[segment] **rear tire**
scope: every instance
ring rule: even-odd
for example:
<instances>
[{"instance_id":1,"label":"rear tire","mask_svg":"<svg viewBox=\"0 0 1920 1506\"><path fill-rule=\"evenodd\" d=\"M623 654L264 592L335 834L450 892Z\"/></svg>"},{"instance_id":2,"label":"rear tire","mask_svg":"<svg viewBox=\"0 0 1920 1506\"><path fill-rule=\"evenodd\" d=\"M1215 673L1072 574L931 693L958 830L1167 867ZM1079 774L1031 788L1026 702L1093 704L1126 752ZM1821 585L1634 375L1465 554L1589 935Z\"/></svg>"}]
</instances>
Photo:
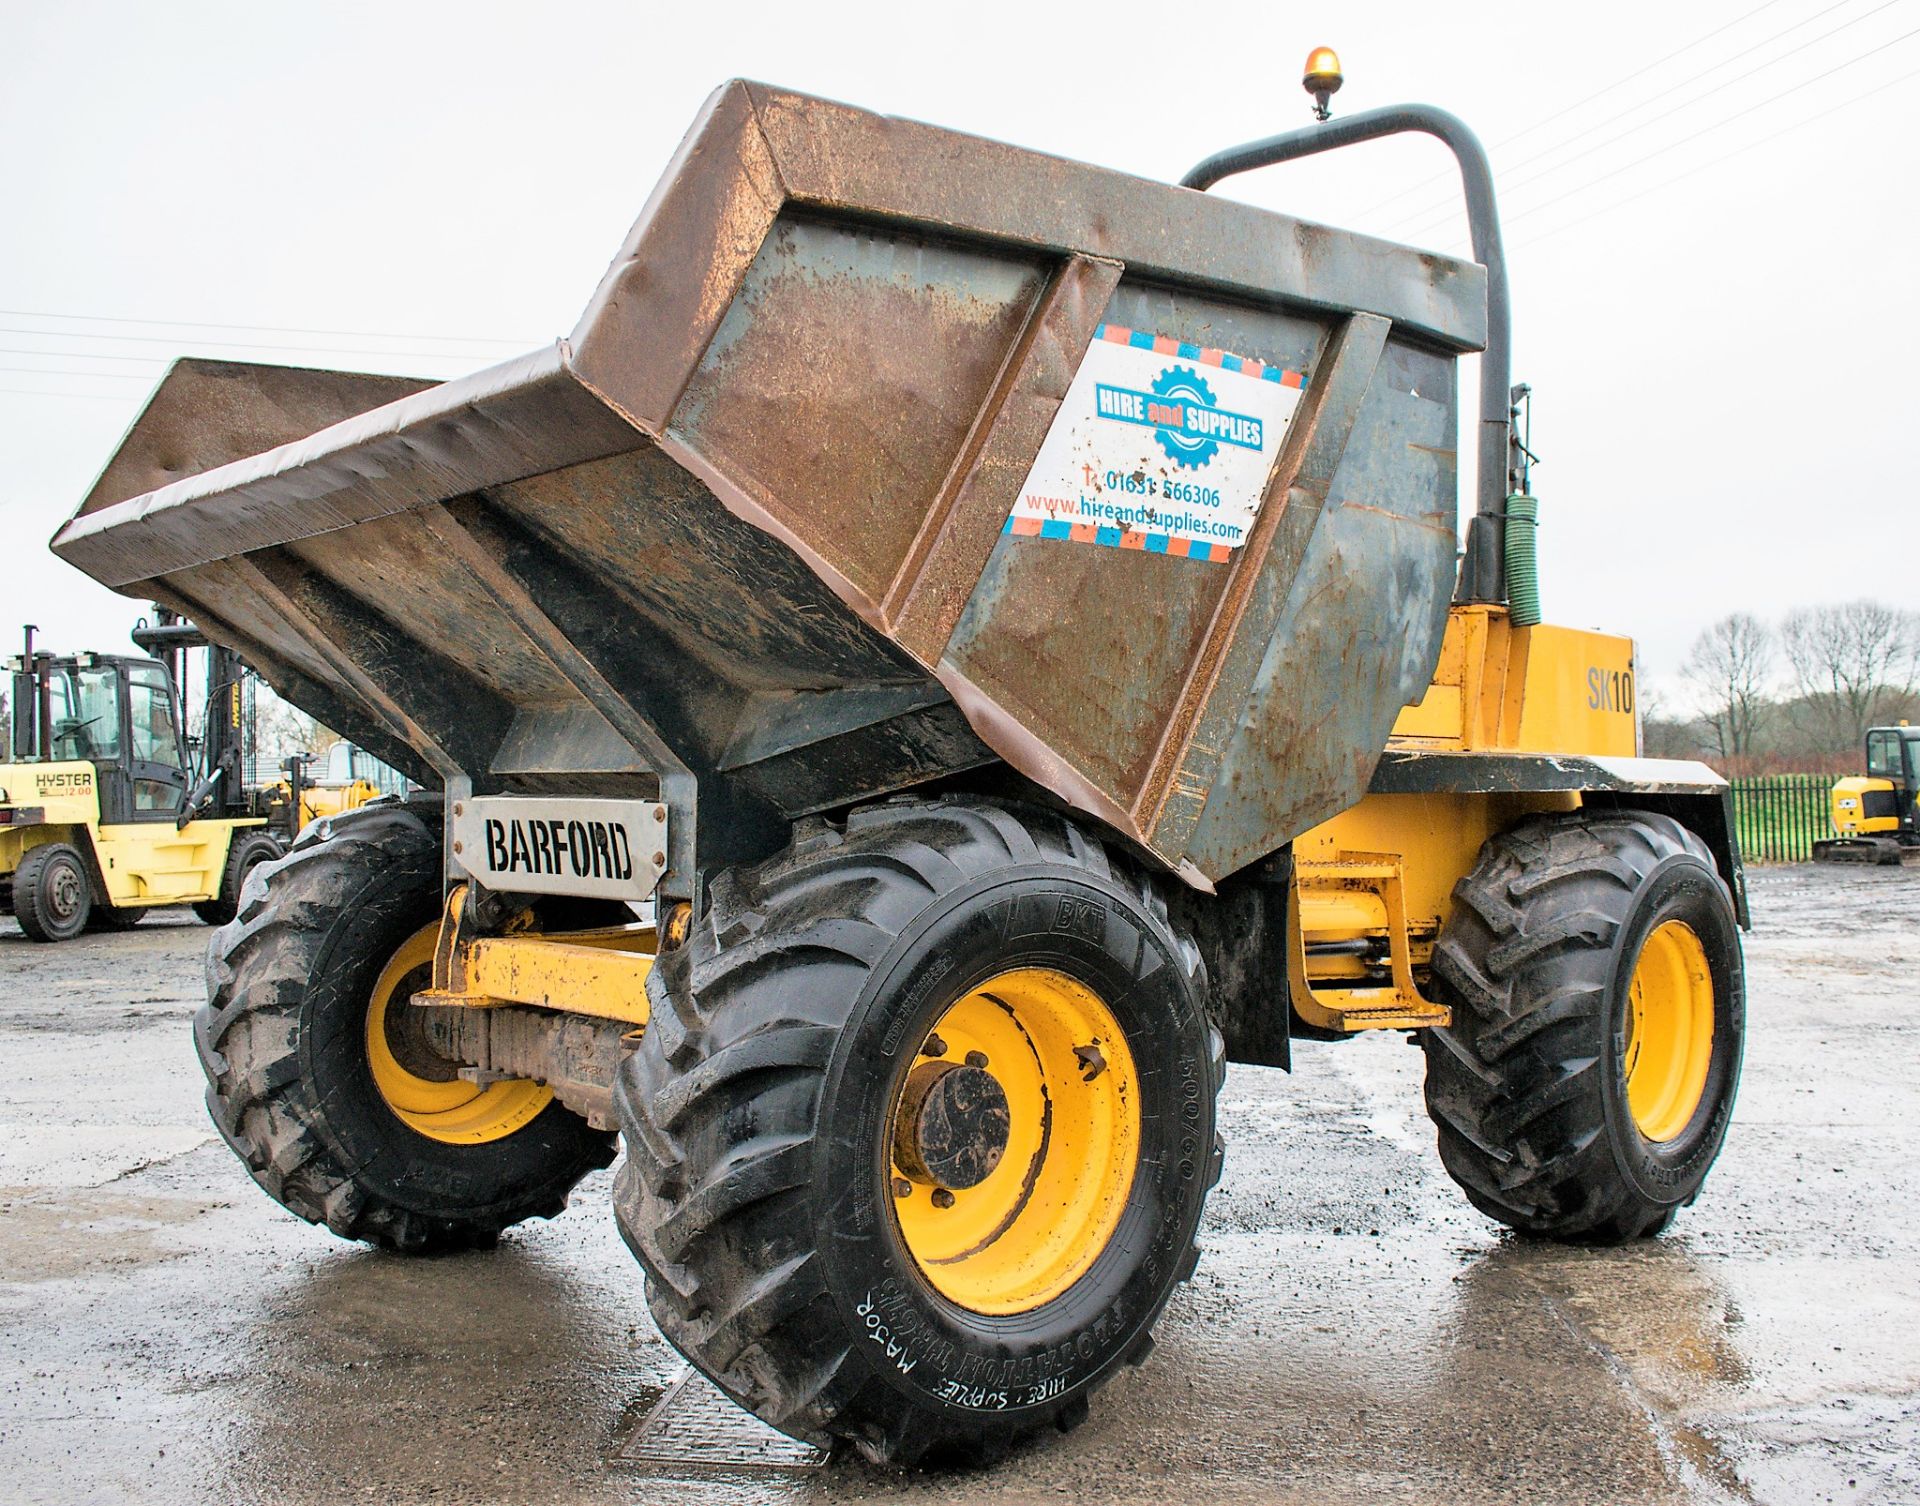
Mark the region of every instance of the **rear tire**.
<instances>
[{"instance_id":1,"label":"rear tire","mask_svg":"<svg viewBox=\"0 0 1920 1506\"><path fill-rule=\"evenodd\" d=\"M1222 1159L1213 1119L1224 1054L1204 1011L1205 973L1196 947L1174 927L1154 883L1062 817L979 802L905 800L854 812L844 832L820 831L759 868L722 876L688 942L662 956L648 983L653 1015L639 1048L621 1068L616 1096L627 1152L614 1187L619 1227L646 1272L650 1307L663 1334L734 1399L783 1431L826 1447L845 1439L875 1462L989 1461L1027 1432L1082 1421L1090 1394L1123 1362L1144 1359L1155 1319L1198 1259L1194 1232ZM974 1251L937 1259L909 1241L907 1207L963 1210L1000 1184L944 1162L946 1182L913 1183L902 1172L899 1112L928 1070L954 1070L968 1037L929 1039L984 996L987 1026L1022 1031L1028 1048L969 1052L966 1064L1011 1085L998 1101L1006 1171L1024 1192ZM1045 1002L1020 1004L1009 979L1040 976L1091 1012L1060 1018L1114 1022L1073 1054L1086 1070L1042 1094L1050 1136L1022 1143L1023 1070L1046 1057ZM1098 1113L1132 1079L1138 1140L1104 1138ZM1108 1190L1105 1202L1052 1196L1056 1174ZM958 1117L978 1110L983 1100L956 1092L942 1101ZM1034 1255L1033 1231L1056 1230L1056 1246Z\"/></svg>"},{"instance_id":2,"label":"rear tire","mask_svg":"<svg viewBox=\"0 0 1920 1506\"><path fill-rule=\"evenodd\" d=\"M1426 1099L1446 1168L1477 1209L1519 1231L1573 1242L1616 1243L1663 1231L1679 1207L1694 1201L1724 1139L1736 1092L1744 1034L1743 969L1733 900L1702 840L1668 817L1640 812L1576 812L1526 822L1488 842L1473 872L1455 887L1453 911L1434 953L1436 993L1454 1011L1451 1027L1422 1033L1427 1059ZM1663 1036L1653 1026L1658 1009L1672 1014Z\"/></svg>"},{"instance_id":3,"label":"rear tire","mask_svg":"<svg viewBox=\"0 0 1920 1506\"><path fill-rule=\"evenodd\" d=\"M213 900L196 903L193 907L194 913L206 924L217 927L230 923L236 916L247 878L257 866L280 858L284 849L273 836L258 830L236 830L230 842L230 849L218 897Z\"/></svg>"},{"instance_id":4,"label":"rear tire","mask_svg":"<svg viewBox=\"0 0 1920 1506\"><path fill-rule=\"evenodd\" d=\"M13 910L22 930L30 940L46 943L75 939L85 930L94 911L91 880L86 859L74 845L58 841L34 847L23 858L13 876Z\"/></svg>"},{"instance_id":5,"label":"rear tire","mask_svg":"<svg viewBox=\"0 0 1920 1506\"><path fill-rule=\"evenodd\" d=\"M215 1125L261 1187L290 1211L339 1235L414 1254L491 1246L501 1230L530 1217L557 1215L580 1177L613 1159L613 1139L553 1100L513 1114L492 1137L462 1144L412 1127L435 1123L429 1114L405 1120L376 1080L371 1011L408 1008L404 998L423 983L421 964L400 962L440 914L440 843L417 816L391 807L335 818L328 840L301 841L287 857L255 870L235 921L215 933L209 951L210 1000L195 1017L196 1046L209 1081L207 1103ZM423 1072L411 1080L459 1096L451 1063L418 1063L418 1045L384 1031ZM486 1091L531 1089L531 1084L501 1083ZM391 1046L378 1070L394 1072Z\"/></svg>"}]
</instances>

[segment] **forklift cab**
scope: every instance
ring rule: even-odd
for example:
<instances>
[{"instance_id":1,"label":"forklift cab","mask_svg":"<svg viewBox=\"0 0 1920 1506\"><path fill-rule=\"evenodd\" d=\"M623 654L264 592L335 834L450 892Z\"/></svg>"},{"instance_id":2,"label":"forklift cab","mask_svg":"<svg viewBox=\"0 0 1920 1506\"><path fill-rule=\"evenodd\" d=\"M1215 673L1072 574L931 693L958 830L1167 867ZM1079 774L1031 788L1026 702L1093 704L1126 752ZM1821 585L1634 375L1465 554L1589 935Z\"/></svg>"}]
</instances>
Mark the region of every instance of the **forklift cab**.
<instances>
[{"instance_id":1,"label":"forklift cab","mask_svg":"<svg viewBox=\"0 0 1920 1506\"><path fill-rule=\"evenodd\" d=\"M15 761L88 762L94 764L102 824L178 819L187 796L187 774L179 709L166 668L154 660L84 654L69 658L36 657L33 693L39 712L16 717ZM35 736L36 722L45 733Z\"/></svg>"}]
</instances>

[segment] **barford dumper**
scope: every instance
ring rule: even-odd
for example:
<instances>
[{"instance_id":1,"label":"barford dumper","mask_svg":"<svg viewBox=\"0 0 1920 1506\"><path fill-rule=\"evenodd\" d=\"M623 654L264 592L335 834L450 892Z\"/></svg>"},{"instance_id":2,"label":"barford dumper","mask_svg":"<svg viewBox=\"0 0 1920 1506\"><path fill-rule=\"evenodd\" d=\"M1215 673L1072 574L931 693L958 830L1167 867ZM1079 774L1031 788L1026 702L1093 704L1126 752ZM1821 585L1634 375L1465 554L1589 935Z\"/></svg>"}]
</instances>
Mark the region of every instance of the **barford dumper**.
<instances>
[{"instance_id":1,"label":"barford dumper","mask_svg":"<svg viewBox=\"0 0 1920 1506\"><path fill-rule=\"evenodd\" d=\"M197 1037L215 1123L264 1189L301 1217L402 1252L485 1246L516 1221L549 1214L624 1142L614 1207L663 1334L735 1399L787 1433L887 1460L990 1456L1036 1428L1074 1425L1195 1267L1202 1205L1222 1166L1214 1111L1227 1060L1288 1066L1293 1043L1388 1027L1421 1033L1441 1159L1475 1205L1520 1231L1588 1242L1656 1234L1699 1190L1728 1125L1743 1032L1740 871L1721 782L1701 766L1638 759L1631 642L1539 622L1529 558L1535 507L1509 434L1506 282L1485 156L1459 121L1423 106L1373 112L1233 149L1171 186L747 82L711 97L569 338L499 367L370 406L320 372L300 411L330 417L254 450L225 436L285 420L233 367L177 451L204 458L92 496L53 547L101 582L170 605L249 658L286 698L444 794L323 821L253 879L215 945ZM1476 257L1461 261L1247 207L1203 191L1227 174L1410 129L1441 137L1461 160ZM1463 556L1456 544L1457 365L1478 351L1479 498ZM193 394L162 385L155 409L192 410Z\"/></svg>"}]
</instances>

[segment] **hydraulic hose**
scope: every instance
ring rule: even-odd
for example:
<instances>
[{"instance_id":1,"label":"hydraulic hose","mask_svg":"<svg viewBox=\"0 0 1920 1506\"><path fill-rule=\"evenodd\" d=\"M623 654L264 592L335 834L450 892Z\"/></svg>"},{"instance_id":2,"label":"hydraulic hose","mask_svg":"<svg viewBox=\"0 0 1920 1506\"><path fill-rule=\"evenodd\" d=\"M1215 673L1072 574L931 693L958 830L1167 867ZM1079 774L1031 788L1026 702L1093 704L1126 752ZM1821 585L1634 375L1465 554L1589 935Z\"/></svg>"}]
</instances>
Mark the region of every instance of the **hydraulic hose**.
<instances>
[{"instance_id":1,"label":"hydraulic hose","mask_svg":"<svg viewBox=\"0 0 1920 1506\"><path fill-rule=\"evenodd\" d=\"M1537 500L1534 496L1517 493L1506 497L1504 541L1505 580L1510 624L1516 627L1531 627L1542 622L1537 569Z\"/></svg>"}]
</instances>

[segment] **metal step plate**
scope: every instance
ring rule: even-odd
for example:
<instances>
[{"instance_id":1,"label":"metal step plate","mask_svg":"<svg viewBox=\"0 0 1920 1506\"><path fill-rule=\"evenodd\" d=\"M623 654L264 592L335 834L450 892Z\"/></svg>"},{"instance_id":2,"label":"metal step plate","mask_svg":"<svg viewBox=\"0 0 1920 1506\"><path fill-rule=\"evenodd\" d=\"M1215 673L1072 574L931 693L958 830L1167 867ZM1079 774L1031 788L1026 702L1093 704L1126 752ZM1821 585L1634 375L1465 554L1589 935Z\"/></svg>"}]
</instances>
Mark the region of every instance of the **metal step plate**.
<instances>
[{"instance_id":1,"label":"metal step plate","mask_svg":"<svg viewBox=\"0 0 1920 1506\"><path fill-rule=\"evenodd\" d=\"M700 1472L792 1472L822 1469L829 1459L827 1453L776 1431L740 1408L700 1374L688 1368L667 1390L617 1452L616 1459L658 1471L692 1470Z\"/></svg>"}]
</instances>

